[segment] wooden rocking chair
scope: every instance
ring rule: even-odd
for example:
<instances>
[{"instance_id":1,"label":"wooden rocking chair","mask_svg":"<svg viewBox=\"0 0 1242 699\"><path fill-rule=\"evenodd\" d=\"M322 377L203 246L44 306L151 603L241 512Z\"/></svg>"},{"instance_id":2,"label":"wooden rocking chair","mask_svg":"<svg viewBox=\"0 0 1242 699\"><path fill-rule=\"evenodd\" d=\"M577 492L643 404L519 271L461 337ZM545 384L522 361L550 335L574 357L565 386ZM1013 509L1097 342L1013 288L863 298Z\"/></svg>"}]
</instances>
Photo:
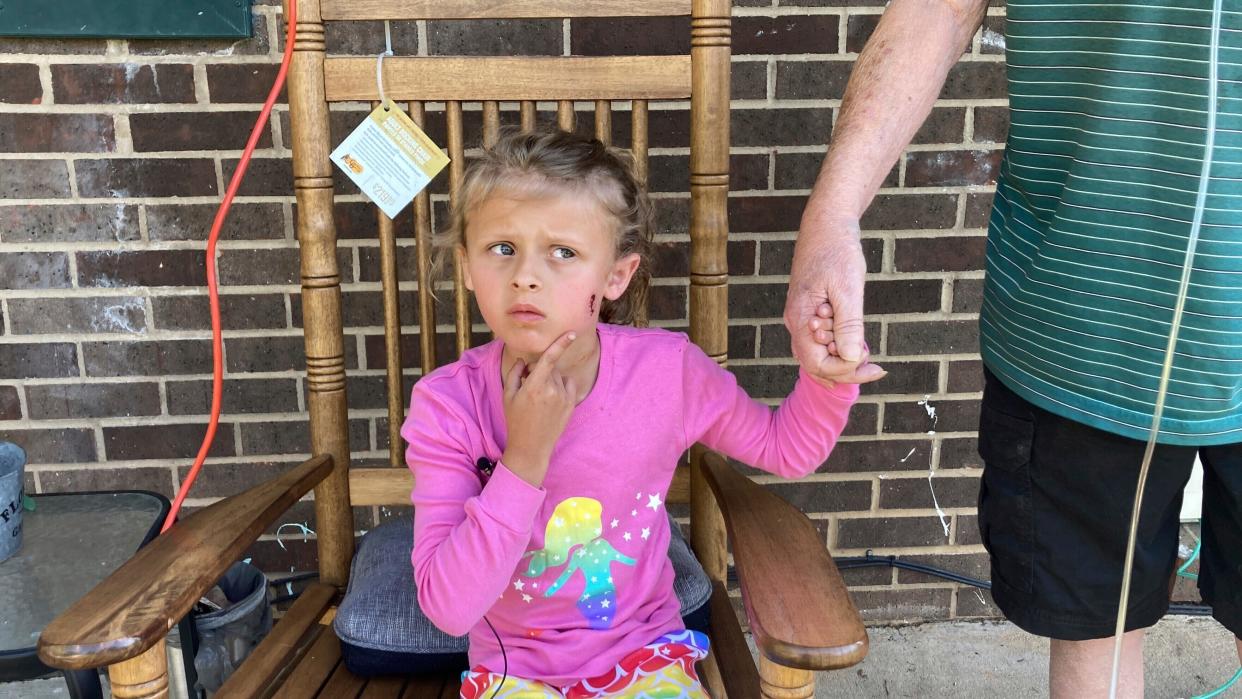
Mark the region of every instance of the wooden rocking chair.
<instances>
[{"instance_id":1,"label":"wooden rocking chair","mask_svg":"<svg viewBox=\"0 0 1242 699\"><path fill-rule=\"evenodd\" d=\"M164 697L168 691L164 635L280 515L313 487L320 580L310 585L221 691L219 696L346 697L456 697L458 677L358 678L345 669L330 622L349 575L355 540L351 506L408 505L412 483L398 433L404 414L395 236L392 220L378 215L387 356L390 468L350 468L341 292L333 214L334 197L328 120L330 102L379 100L373 58L325 57L324 21L526 17L691 16L691 55L592 57L394 57L384 61L386 94L422 122L425 102L443 103L447 121L450 197L457 195L463 164L463 102L482 102L484 142L497 138L502 101L519 104L522 127L535 123L537 103L556 103L559 126L574 129L574 101L593 101L595 134L609 141L613 100L630 105L631 147L646 176L648 100L691 100L689 333L694 342L722 364L726 359L730 29L730 0L285 0L298 3L296 38L289 84L311 440L311 459L268 482L204 508L162 535L48 627L39 641L40 658L53 667L81 669L108 666L114 697ZM809 697L814 693L814 671L846 667L861 661L868 649L866 632L821 538L803 513L740 474L717 455L697 446L673 482L667 501L691 504L692 547L711 580L712 654L702 669L708 690L716 697ZM422 372L436 367L436 321L428 274L430 201L425 192L414 203ZM760 656L756 667L725 589L729 541L747 615ZM455 337L458 352L470 346L472 321L460 274L455 277Z\"/></svg>"}]
</instances>

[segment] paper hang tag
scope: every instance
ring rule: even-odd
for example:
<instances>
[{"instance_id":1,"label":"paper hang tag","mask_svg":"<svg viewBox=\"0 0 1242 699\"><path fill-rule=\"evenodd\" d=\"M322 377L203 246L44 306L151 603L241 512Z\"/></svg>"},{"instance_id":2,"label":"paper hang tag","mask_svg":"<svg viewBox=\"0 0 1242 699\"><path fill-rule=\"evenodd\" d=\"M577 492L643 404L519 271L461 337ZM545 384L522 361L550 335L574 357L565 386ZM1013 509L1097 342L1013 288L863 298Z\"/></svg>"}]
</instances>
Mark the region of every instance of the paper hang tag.
<instances>
[{"instance_id":1,"label":"paper hang tag","mask_svg":"<svg viewBox=\"0 0 1242 699\"><path fill-rule=\"evenodd\" d=\"M376 108L332 153L330 159L389 217L394 219L450 160L404 112L385 102Z\"/></svg>"}]
</instances>

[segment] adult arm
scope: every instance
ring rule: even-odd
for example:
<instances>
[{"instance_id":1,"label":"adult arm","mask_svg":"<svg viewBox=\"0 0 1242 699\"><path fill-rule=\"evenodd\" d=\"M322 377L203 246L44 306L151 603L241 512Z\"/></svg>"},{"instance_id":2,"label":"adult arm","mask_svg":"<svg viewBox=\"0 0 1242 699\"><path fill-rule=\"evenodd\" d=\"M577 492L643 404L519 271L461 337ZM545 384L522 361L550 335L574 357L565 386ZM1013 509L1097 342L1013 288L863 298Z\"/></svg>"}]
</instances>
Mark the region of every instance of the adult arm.
<instances>
[{"instance_id":1,"label":"adult arm","mask_svg":"<svg viewBox=\"0 0 1242 699\"><path fill-rule=\"evenodd\" d=\"M848 83L830 147L804 211L795 248L784 316L795 357L807 372L824 379L859 384L881 378L885 373L876 365L866 363L863 336L863 300L865 265L860 242L860 219L894 163L928 115L951 67L955 64L985 15L988 0L892 0L859 58ZM832 321L816 321L817 310L826 303L831 310ZM835 341L835 354L828 346Z\"/></svg>"}]
</instances>

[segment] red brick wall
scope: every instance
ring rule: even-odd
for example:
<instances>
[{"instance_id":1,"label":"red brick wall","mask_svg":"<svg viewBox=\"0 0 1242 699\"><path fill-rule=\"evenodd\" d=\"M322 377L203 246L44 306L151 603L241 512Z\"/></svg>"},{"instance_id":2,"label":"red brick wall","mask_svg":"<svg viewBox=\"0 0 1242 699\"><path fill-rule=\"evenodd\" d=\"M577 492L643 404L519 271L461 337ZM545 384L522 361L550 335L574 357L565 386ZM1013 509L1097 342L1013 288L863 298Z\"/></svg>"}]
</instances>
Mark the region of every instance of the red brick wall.
<instances>
[{"instance_id":1,"label":"red brick wall","mask_svg":"<svg viewBox=\"0 0 1242 699\"><path fill-rule=\"evenodd\" d=\"M211 217L279 60L283 39L278 2L256 3L255 38L244 41L5 40L0 53L0 436L23 444L31 454L30 487L37 492L125 487L173 493L198 447L209 402L210 359L203 249ZM844 442L819 472L802 482L771 486L812 515L837 554L895 553L986 578L987 568L973 520L979 465L973 442L981 381L976 329L986 215L1005 127L1002 8L995 8L942 93L933 114L892 172L863 224L868 267L868 340L890 376L865 390ZM734 19L730 362L751 394L775 401L788 391L796 374L781 316L789 259L804 199L818 168L850 69L883 6L861 2L739 0ZM211 460L190 501L197 507L265 478L301 458L307 444L287 109L281 104L264 135L220 249L226 358L225 414ZM688 50L687 20L618 20L392 23L396 53L668 53ZM382 459L386 449L378 256L372 211L342 182L345 204L339 217L353 444L358 460ZM651 306L657 324L679 329L686 321L687 105L652 112L651 186L660 202L664 247ZM986 597L936 580L888 569L866 569L846 575L869 619L933 619L992 614ZM371 23L347 29L329 26L329 52L373 54L383 49L382 24ZM309 567L314 545L294 536L283 551L268 535L254 553L270 570ZM331 113L337 139L366 113L362 105L345 105ZM358 511L358 528L367 529L392 512ZM412 240L403 237L403 280L412 280ZM284 521L312 523L310 503L300 503ZM416 303L404 293L404 323L414 332ZM432 111L429 131L443 143L443 112ZM479 112L467 112L467 139L478 140ZM405 361L417 365L417 336L409 336ZM945 516L947 535L933 504L931 485ZM617 131L628 129L627 113L616 114ZM442 213L444 182L433 186Z\"/></svg>"}]
</instances>

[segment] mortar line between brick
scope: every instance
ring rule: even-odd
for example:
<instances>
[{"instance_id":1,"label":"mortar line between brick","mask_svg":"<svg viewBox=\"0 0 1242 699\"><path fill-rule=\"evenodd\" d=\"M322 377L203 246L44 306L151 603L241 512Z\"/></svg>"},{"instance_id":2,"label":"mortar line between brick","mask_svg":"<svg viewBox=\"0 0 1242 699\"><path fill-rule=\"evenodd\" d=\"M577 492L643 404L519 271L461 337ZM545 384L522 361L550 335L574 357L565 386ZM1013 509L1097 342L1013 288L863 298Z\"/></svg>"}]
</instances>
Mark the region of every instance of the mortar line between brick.
<instances>
[{"instance_id":1,"label":"mortar line between brick","mask_svg":"<svg viewBox=\"0 0 1242 699\"><path fill-rule=\"evenodd\" d=\"M282 43L286 27L284 19L283 8L278 5L269 8L263 13L266 20L264 24L268 34L268 55L275 61L279 61L283 51Z\"/></svg>"},{"instance_id":2,"label":"mortar line between brick","mask_svg":"<svg viewBox=\"0 0 1242 699\"><path fill-rule=\"evenodd\" d=\"M115 139L115 149L114 154L119 155L132 155L134 151L131 126L128 113L122 112L117 112L112 114L113 118Z\"/></svg>"},{"instance_id":3,"label":"mortar line between brick","mask_svg":"<svg viewBox=\"0 0 1242 699\"><path fill-rule=\"evenodd\" d=\"M29 464L31 471L82 471L98 469L100 463L106 463L108 468L115 470L157 467L166 463L168 459L129 460L122 459L103 462L36 462ZM254 455L224 457L212 456L205 462L209 465L252 465L256 460ZM310 454L272 454L263 456L263 460L267 462L297 464L308 458ZM192 460L192 455L181 458L187 467Z\"/></svg>"},{"instance_id":4,"label":"mortar line between brick","mask_svg":"<svg viewBox=\"0 0 1242 699\"><path fill-rule=\"evenodd\" d=\"M171 415L168 403L167 382L167 376L161 376L157 384L157 388L159 397L161 416L171 416Z\"/></svg>"},{"instance_id":5,"label":"mortar line between brick","mask_svg":"<svg viewBox=\"0 0 1242 699\"><path fill-rule=\"evenodd\" d=\"M812 17L833 16L843 18L844 8L799 6L764 6L744 7L736 6L731 9L733 18L764 17L776 18L783 17Z\"/></svg>"},{"instance_id":6,"label":"mortar line between brick","mask_svg":"<svg viewBox=\"0 0 1242 699\"><path fill-rule=\"evenodd\" d=\"M45 106L55 105L55 98L50 64L45 60L41 60L38 64L39 77L41 86L42 97L38 106L47 107Z\"/></svg>"},{"instance_id":7,"label":"mortar line between brick","mask_svg":"<svg viewBox=\"0 0 1242 699\"><path fill-rule=\"evenodd\" d=\"M975 555L986 552L980 545L977 552L972 545L934 544L926 546L909 546L895 547L883 546L854 548L834 547L831 554L835 557L847 557L864 556L869 550L876 556L885 557L891 555L899 557L944 555L963 556ZM898 569L894 568L894 584L900 589L950 589L956 584L948 581L920 583L896 583ZM860 591L868 589L877 589L873 586L850 586L851 591Z\"/></svg>"},{"instance_id":8,"label":"mortar line between brick","mask_svg":"<svg viewBox=\"0 0 1242 699\"><path fill-rule=\"evenodd\" d=\"M140 246L132 244L136 241L123 241L124 248L118 251L118 241L19 242L0 244L0 251L7 252L95 252L99 251L112 252L150 252L203 251L204 240L159 240L146 243ZM219 250L224 251L275 250L296 250L296 246L283 239L262 239L250 241L244 240L220 241ZM343 250L354 246L342 245ZM374 248L373 244L359 247Z\"/></svg>"},{"instance_id":9,"label":"mortar line between brick","mask_svg":"<svg viewBox=\"0 0 1242 699\"><path fill-rule=\"evenodd\" d=\"M841 54L847 53L848 33L848 20L850 13L848 7L843 7L839 9L838 32L838 44L836 53Z\"/></svg>"},{"instance_id":10,"label":"mortar line between brick","mask_svg":"<svg viewBox=\"0 0 1242 699\"><path fill-rule=\"evenodd\" d=\"M175 493L179 492L181 485L179 472L180 467L173 465L169 465L167 468L169 480L171 484L171 492Z\"/></svg>"},{"instance_id":11,"label":"mortar line between brick","mask_svg":"<svg viewBox=\"0 0 1242 699\"><path fill-rule=\"evenodd\" d=\"M216 157L212 159L215 171L218 196L213 197L214 201L213 203L218 202L226 191L224 176L223 157Z\"/></svg>"},{"instance_id":12,"label":"mortar line between brick","mask_svg":"<svg viewBox=\"0 0 1242 699\"><path fill-rule=\"evenodd\" d=\"M874 585L852 585L848 587L851 592L881 592L900 593L904 591L933 590L948 590L952 591L958 589L958 584L947 580L943 581L933 578L927 582L899 582L895 581L889 585L880 586ZM931 550L924 550L915 553L897 554L895 555L931 555L960 554L961 552L954 550L935 551ZM900 573L901 569L893 568L895 574ZM890 555L890 551L886 547L884 555ZM848 555L834 551L833 555ZM911 571L910 575L918 575L918 573ZM943 547L928 547L929 549ZM892 620L897 623L902 620ZM860 550L865 552L865 548Z\"/></svg>"},{"instance_id":13,"label":"mortar line between brick","mask_svg":"<svg viewBox=\"0 0 1242 699\"><path fill-rule=\"evenodd\" d=\"M68 272L70 280L70 289L76 291L80 289L79 284L77 261L77 256L71 252L67 254Z\"/></svg>"},{"instance_id":14,"label":"mortar line between brick","mask_svg":"<svg viewBox=\"0 0 1242 699\"><path fill-rule=\"evenodd\" d=\"M96 421L92 421L91 426L95 440L98 463L105 463L108 461L106 447L106 443L104 438L102 426Z\"/></svg>"},{"instance_id":15,"label":"mortar line between brick","mask_svg":"<svg viewBox=\"0 0 1242 699\"><path fill-rule=\"evenodd\" d=\"M272 142L273 146L272 150L278 152L283 152L286 156L291 158L292 154L290 148L291 144L286 145L283 130L282 120L273 115L269 116L269 127L272 133Z\"/></svg>"},{"instance_id":16,"label":"mortar line between brick","mask_svg":"<svg viewBox=\"0 0 1242 699\"><path fill-rule=\"evenodd\" d=\"M66 169L70 187L70 199L76 200L80 197L76 175L76 164L74 158L66 158Z\"/></svg>"},{"instance_id":17,"label":"mortar line between brick","mask_svg":"<svg viewBox=\"0 0 1242 699\"><path fill-rule=\"evenodd\" d=\"M147 207L144 203L137 206L138 210L139 240L145 244L149 245L151 241L150 237Z\"/></svg>"},{"instance_id":18,"label":"mortar line between brick","mask_svg":"<svg viewBox=\"0 0 1242 699\"><path fill-rule=\"evenodd\" d=\"M293 202L290 200L285 200L281 202L282 206L282 221L284 233L283 240L287 243L296 243L296 223L294 219L293 208Z\"/></svg>"},{"instance_id":19,"label":"mortar line between brick","mask_svg":"<svg viewBox=\"0 0 1242 699\"><path fill-rule=\"evenodd\" d=\"M209 86L206 73L206 64L202 63L195 63L192 68L192 77L196 102L193 104L202 105L206 105L211 104Z\"/></svg>"}]
</instances>

